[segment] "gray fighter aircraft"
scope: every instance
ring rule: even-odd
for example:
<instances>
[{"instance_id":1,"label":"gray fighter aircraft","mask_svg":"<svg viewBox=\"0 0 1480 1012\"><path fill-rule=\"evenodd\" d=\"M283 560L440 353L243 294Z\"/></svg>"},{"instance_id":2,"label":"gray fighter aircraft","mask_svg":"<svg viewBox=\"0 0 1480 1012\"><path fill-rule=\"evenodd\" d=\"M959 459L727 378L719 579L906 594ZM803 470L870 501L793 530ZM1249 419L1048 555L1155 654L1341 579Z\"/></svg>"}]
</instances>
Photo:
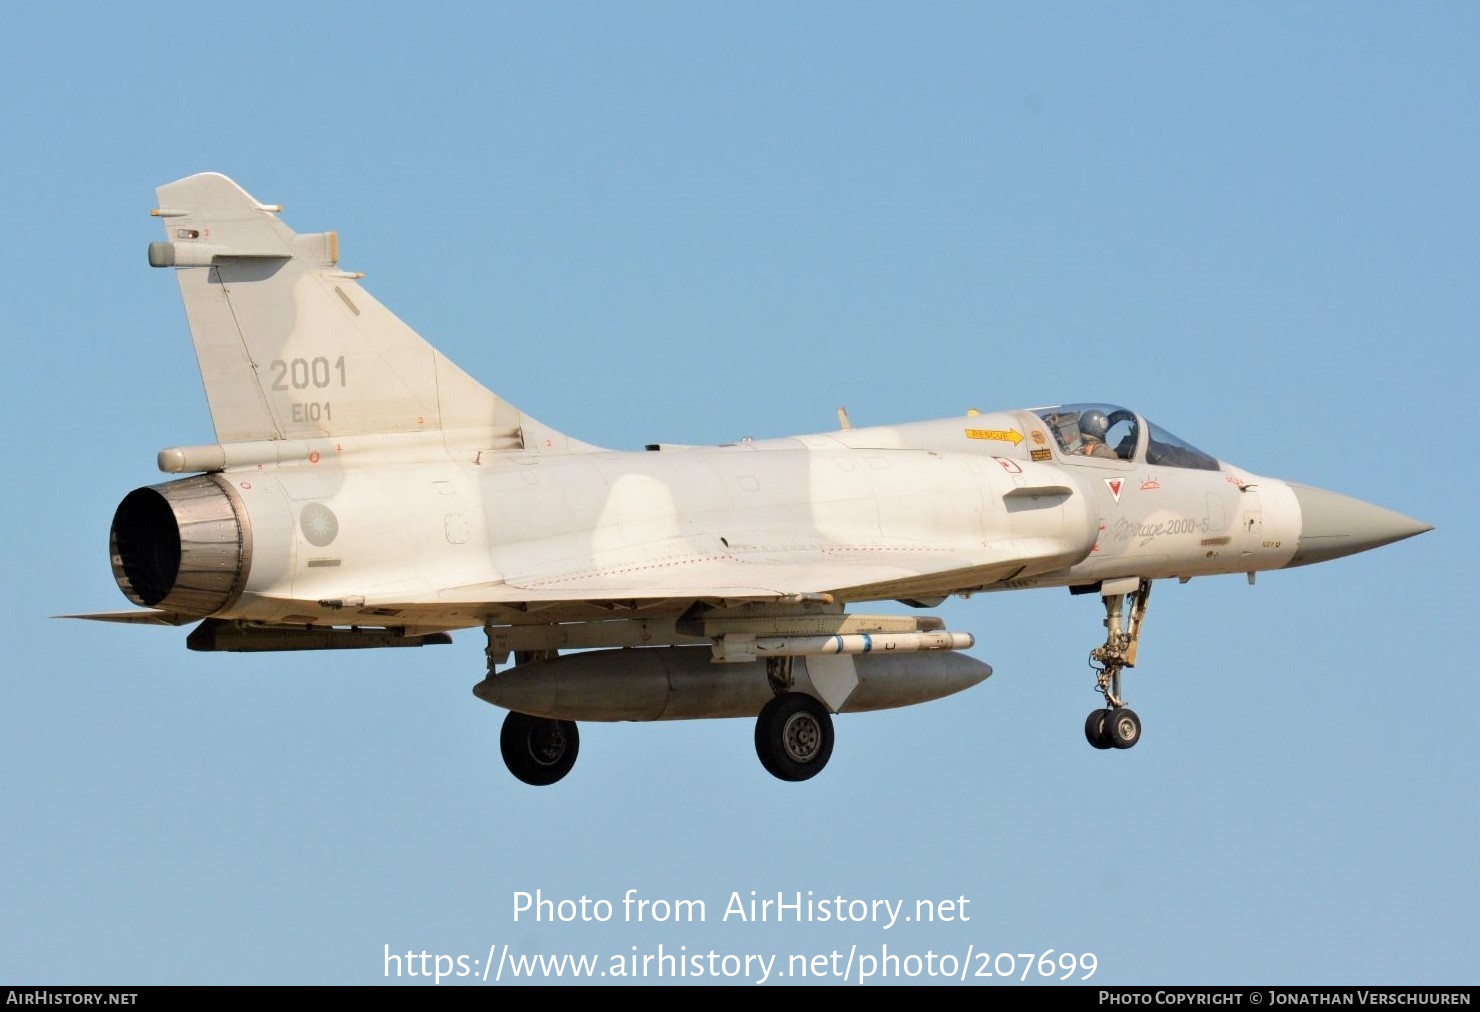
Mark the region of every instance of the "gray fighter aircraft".
<instances>
[{"instance_id":1,"label":"gray fighter aircraft","mask_svg":"<svg viewBox=\"0 0 1480 1012\"><path fill-rule=\"evenodd\" d=\"M852 613L848 607L880 601L927 609L954 595L1057 586L1104 599L1106 638L1089 653L1103 700L1084 723L1088 743L1100 749L1133 747L1142 727L1123 697L1122 672L1134 665L1153 580L1290 568L1347 556L1431 530L1430 525L1340 494L1256 475L1212 457L1126 407L1082 403L983 413L892 426L852 428L841 409L838 431L713 446L652 445L631 453L584 444L532 418L471 379L368 294L339 261L336 233L299 234L227 177L204 172L157 190L166 240L149 245L150 264L175 271L219 441L160 451L159 469L183 477L130 492L116 509L110 536L112 571L123 594L145 610L71 617L173 625L198 623L185 642L194 651L267 651L410 646L448 642L450 630L481 627L487 638L488 672L473 693L507 711L500 742L509 771L527 784L554 784L571 769L578 752L577 722L753 717L759 762L780 780L803 781L822 771L834 747L832 714L906 706L961 691L987 678L991 667L961 652L975 641L928 615Z\"/></svg>"}]
</instances>

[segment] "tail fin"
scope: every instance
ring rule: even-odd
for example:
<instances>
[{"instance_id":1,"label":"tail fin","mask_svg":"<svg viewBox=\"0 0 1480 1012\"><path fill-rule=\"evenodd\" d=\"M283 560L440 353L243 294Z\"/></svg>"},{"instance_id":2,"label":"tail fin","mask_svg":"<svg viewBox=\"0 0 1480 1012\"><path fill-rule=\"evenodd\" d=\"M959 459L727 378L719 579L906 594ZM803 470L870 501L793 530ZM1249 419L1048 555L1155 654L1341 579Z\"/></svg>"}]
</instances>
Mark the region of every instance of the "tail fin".
<instances>
[{"instance_id":1,"label":"tail fin","mask_svg":"<svg viewBox=\"0 0 1480 1012\"><path fill-rule=\"evenodd\" d=\"M557 452L595 449L539 424L469 377L365 291L354 274L339 270L336 232L298 235L278 218L279 206L261 204L231 180L217 173L201 173L160 187L157 192L167 241L149 246L150 265L175 268L219 443L441 430L449 445L494 449L536 448Z\"/></svg>"}]
</instances>

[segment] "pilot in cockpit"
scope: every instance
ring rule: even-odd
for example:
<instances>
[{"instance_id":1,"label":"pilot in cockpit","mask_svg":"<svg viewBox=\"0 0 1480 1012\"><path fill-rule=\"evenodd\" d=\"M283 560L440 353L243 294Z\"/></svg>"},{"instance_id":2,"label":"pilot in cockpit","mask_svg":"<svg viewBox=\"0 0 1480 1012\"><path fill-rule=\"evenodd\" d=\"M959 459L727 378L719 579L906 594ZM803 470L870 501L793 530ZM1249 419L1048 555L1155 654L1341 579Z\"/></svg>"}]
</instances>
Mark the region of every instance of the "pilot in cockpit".
<instances>
[{"instance_id":1,"label":"pilot in cockpit","mask_svg":"<svg viewBox=\"0 0 1480 1012\"><path fill-rule=\"evenodd\" d=\"M1097 409L1089 409L1082 412L1078 420L1080 435L1080 442L1075 452L1084 455L1112 459L1119 459L1116 451L1108 446L1105 438L1110 423L1104 412Z\"/></svg>"}]
</instances>

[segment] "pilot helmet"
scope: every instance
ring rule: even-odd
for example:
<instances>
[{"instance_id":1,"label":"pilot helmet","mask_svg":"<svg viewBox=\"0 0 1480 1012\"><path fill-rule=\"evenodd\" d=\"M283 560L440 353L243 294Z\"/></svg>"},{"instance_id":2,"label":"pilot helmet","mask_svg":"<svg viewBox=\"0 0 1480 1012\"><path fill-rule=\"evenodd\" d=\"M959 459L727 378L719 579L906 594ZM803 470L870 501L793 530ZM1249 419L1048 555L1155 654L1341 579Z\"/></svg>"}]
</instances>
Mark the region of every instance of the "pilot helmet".
<instances>
[{"instance_id":1,"label":"pilot helmet","mask_svg":"<svg viewBox=\"0 0 1480 1012\"><path fill-rule=\"evenodd\" d=\"M1083 434L1103 441L1108 427L1108 419L1104 412L1091 408L1081 414L1079 420L1079 428Z\"/></svg>"}]
</instances>

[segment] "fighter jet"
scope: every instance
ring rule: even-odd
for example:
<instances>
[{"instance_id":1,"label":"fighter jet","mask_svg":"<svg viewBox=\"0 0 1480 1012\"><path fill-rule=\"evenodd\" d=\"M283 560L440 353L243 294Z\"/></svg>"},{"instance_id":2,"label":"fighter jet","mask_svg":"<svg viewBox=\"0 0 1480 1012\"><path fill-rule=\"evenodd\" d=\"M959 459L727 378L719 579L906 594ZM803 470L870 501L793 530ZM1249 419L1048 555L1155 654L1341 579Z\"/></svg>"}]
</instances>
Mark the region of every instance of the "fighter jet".
<instances>
[{"instance_id":1,"label":"fighter jet","mask_svg":"<svg viewBox=\"0 0 1480 1012\"><path fill-rule=\"evenodd\" d=\"M179 285L218 441L160 450L158 468L176 478L128 492L115 511L109 535L113 576L137 610L70 617L195 627L185 641L195 651L288 651L446 644L455 629L483 630L488 668L473 694L506 710L500 747L509 772L528 785L552 785L572 770L579 748L578 722L750 717L760 765L783 782L811 779L830 761L836 714L907 706L965 690L992 674L989 665L965 653L974 639L921 612L955 595L1056 586L1103 599L1106 635L1089 653L1101 699L1084 724L1093 748L1130 749L1141 737L1141 720L1126 703L1122 676L1134 663L1154 581L1291 568L1367 551L1432 529L1414 518L1334 492L1257 475L1210 455L1133 410L1113 404L1074 403L856 428L840 408L838 430L713 446L650 445L631 452L589 445L534 419L472 379L372 297L340 263L336 233L298 234L228 177L202 172L157 189L165 240L148 246L149 264L172 271Z\"/></svg>"}]
</instances>

